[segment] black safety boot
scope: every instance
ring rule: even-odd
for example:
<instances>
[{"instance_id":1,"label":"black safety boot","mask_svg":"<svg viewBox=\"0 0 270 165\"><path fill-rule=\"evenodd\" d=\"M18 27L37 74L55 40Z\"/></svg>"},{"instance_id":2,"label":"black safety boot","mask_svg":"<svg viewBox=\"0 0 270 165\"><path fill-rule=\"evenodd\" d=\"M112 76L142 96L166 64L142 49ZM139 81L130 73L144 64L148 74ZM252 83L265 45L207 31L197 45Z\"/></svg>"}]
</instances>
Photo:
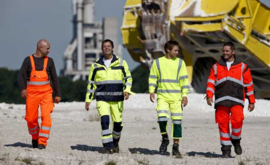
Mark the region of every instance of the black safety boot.
<instances>
[{"instance_id":1,"label":"black safety boot","mask_svg":"<svg viewBox=\"0 0 270 165\"><path fill-rule=\"evenodd\" d=\"M32 139L32 147L34 148L38 148L38 140L36 140Z\"/></svg>"},{"instance_id":2,"label":"black safety boot","mask_svg":"<svg viewBox=\"0 0 270 165\"><path fill-rule=\"evenodd\" d=\"M172 151L172 155L173 155L180 158L182 157L181 153L179 151L179 144L175 144L177 143L173 144Z\"/></svg>"},{"instance_id":3,"label":"black safety boot","mask_svg":"<svg viewBox=\"0 0 270 165\"><path fill-rule=\"evenodd\" d=\"M119 139L113 139L113 152L115 153L119 153L119 149L120 151L119 146Z\"/></svg>"},{"instance_id":4,"label":"black safety boot","mask_svg":"<svg viewBox=\"0 0 270 165\"><path fill-rule=\"evenodd\" d=\"M222 153L222 157L225 158L230 158L231 156L231 145L222 145L221 149Z\"/></svg>"},{"instance_id":5,"label":"black safety boot","mask_svg":"<svg viewBox=\"0 0 270 165\"><path fill-rule=\"evenodd\" d=\"M163 137L162 142L160 146L159 151L161 154L165 154L167 151L167 147L169 144L169 139L168 138L164 138Z\"/></svg>"},{"instance_id":6,"label":"black safety boot","mask_svg":"<svg viewBox=\"0 0 270 165\"><path fill-rule=\"evenodd\" d=\"M112 143L108 143L104 145L105 153L109 154L113 154L114 150L113 152L113 144Z\"/></svg>"},{"instance_id":7,"label":"black safety boot","mask_svg":"<svg viewBox=\"0 0 270 165\"><path fill-rule=\"evenodd\" d=\"M46 146L42 144L39 144L38 147L40 149L46 149Z\"/></svg>"},{"instance_id":8,"label":"black safety boot","mask_svg":"<svg viewBox=\"0 0 270 165\"><path fill-rule=\"evenodd\" d=\"M109 148L105 148L105 153L109 154L113 154L114 153L113 149Z\"/></svg>"},{"instance_id":9,"label":"black safety boot","mask_svg":"<svg viewBox=\"0 0 270 165\"><path fill-rule=\"evenodd\" d=\"M235 152L237 155L241 155L242 153L242 147L241 149L240 140L242 139L231 139L231 141L234 147Z\"/></svg>"}]
</instances>

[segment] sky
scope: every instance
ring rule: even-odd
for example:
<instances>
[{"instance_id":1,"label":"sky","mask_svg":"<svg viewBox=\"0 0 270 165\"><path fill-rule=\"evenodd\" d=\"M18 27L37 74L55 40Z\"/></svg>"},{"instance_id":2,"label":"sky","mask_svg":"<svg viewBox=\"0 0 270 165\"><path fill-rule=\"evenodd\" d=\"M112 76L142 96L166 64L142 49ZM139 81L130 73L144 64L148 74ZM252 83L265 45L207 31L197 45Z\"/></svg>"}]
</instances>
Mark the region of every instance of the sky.
<instances>
[{"instance_id":1,"label":"sky","mask_svg":"<svg viewBox=\"0 0 270 165\"><path fill-rule=\"evenodd\" d=\"M261 2L267 6L270 7L270 0L260 0L260 2Z\"/></svg>"},{"instance_id":2,"label":"sky","mask_svg":"<svg viewBox=\"0 0 270 165\"><path fill-rule=\"evenodd\" d=\"M64 65L63 54L65 50L72 38L72 0L0 0L0 67L5 67L11 69L20 69L24 58L31 54L35 53L37 41L42 38L47 39L51 45L51 50L49 56L53 57L58 74L59 74ZM120 28L123 17L123 10L126 0L96 0L95 15L95 21L102 21L102 18L110 16L118 18L118 44L122 43ZM125 49L123 47L123 57L128 63L131 70L140 64L133 61Z\"/></svg>"}]
</instances>

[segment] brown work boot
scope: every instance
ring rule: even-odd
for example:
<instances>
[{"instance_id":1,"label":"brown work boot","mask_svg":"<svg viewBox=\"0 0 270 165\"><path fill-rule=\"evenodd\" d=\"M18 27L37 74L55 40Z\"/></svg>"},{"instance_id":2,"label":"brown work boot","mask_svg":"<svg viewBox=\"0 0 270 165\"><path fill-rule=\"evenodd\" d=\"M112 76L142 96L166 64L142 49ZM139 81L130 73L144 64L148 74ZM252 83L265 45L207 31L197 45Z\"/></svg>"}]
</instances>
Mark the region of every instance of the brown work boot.
<instances>
[{"instance_id":1,"label":"brown work boot","mask_svg":"<svg viewBox=\"0 0 270 165\"><path fill-rule=\"evenodd\" d=\"M172 155L177 157L180 158L182 157L181 153L179 151L179 144L174 143L172 149Z\"/></svg>"}]
</instances>

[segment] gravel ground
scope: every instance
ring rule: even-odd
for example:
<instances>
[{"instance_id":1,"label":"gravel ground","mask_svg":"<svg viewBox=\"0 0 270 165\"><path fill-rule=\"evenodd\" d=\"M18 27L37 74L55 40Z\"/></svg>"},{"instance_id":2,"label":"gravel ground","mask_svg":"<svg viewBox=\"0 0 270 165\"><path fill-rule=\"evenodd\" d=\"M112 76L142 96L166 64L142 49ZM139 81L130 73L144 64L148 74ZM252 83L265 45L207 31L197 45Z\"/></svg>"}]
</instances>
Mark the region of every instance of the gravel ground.
<instances>
[{"instance_id":1,"label":"gravel ground","mask_svg":"<svg viewBox=\"0 0 270 165\"><path fill-rule=\"evenodd\" d=\"M205 100L203 100L203 95L191 94L189 97L189 105L184 109L183 126L183 137L180 141L180 151L184 157L176 158L171 155L172 139L170 139L170 144L168 150L171 153L167 155L160 155L158 151L161 140L159 129L156 119L155 104L150 103L148 95L136 95L131 97L129 101L125 102L125 109L123 115L123 120L124 126L120 143L120 153L110 155L103 152L101 141L100 125L95 107L95 101L91 104L89 113L84 110L84 103L80 102L66 103L61 103L55 106L55 110L52 114L53 124L50 136L46 150L31 149L31 138L28 132L26 122L24 119L25 112L24 105L4 104L0 103L0 164L24 164L49 165L62 164L81 165L86 164L101 165L109 163L123 165L165 165L176 164L207 165L212 164L216 165L239 164L252 165L256 164L261 165L266 165L270 164L270 118L269 113L270 101L261 100L257 101L255 112L250 113L245 109L245 117L241 143L244 153L240 156L236 156L232 147L232 158L221 158L218 127L214 120L214 109L206 106ZM172 130L169 125L168 130Z\"/></svg>"}]
</instances>

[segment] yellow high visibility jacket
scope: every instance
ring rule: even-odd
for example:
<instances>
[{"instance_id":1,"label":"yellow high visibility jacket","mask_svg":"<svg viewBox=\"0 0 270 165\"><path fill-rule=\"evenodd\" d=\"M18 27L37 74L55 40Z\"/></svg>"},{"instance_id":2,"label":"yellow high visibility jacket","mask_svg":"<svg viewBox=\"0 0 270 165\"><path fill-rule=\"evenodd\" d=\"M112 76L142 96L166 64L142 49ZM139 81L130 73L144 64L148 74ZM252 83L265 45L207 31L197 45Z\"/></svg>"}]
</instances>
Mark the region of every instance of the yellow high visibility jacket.
<instances>
[{"instance_id":1,"label":"yellow high visibility jacket","mask_svg":"<svg viewBox=\"0 0 270 165\"><path fill-rule=\"evenodd\" d=\"M131 91L132 83L132 78L130 73L129 68L125 60L121 59L113 54L113 60L112 58L111 64L108 69L105 65L104 66L103 56L94 63L91 66L89 73L87 90L85 102L91 102L94 97L94 93L96 96L96 100L99 101L123 101L124 97L123 92L127 92L132 93Z\"/></svg>"},{"instance_id":2,"label":"yellow high visibility jacket","mask_svg":"<svg viewBox=\"0 0 270 165\"><path fill-rule=\"evenodd\" d=\"M160 58L159 58L154 61L150 71L149 80L149 93L154 93L155 91L156 86L157 88L157 96L158 100L160 98L166 100L182 100L182 97L187 97L187 95L189 91L189 84L187 72L185 63L182 59L178 58L172 59L168 59L164 56Z\"/></svg>"}]
</instances>

